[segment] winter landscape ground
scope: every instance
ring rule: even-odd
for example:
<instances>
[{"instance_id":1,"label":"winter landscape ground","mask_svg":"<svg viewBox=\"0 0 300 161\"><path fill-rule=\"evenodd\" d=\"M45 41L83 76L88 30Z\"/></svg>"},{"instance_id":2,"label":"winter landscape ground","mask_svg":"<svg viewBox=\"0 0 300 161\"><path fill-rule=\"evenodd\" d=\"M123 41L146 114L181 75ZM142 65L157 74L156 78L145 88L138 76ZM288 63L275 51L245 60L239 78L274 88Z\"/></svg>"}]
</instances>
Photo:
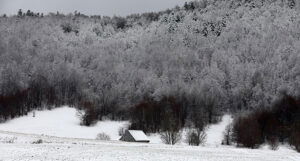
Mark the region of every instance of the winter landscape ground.
<instances>
[{"instance_id":1,"label":"winter landscape ground","mask_svg":"<svg viewBox=\"0 0 300 161\"><path fill-rule=\"evenodd\" d=\"M282 145L277 151L268 150L267 146L254 150L220 145L222 134L226 126L231 120L230 116L225 115L220 124L210 126L207 130L208 137L206 144L198 147L185 145L183 142L178 145L172 146L164 145L159 142L159 138L156 135L150 136L151 144L144 144L130 143L117 141L118 137L118 128L126 126L128 122L121 122L111 121L99 122L93 127L83 127L79 125L80 120L76 115L76 110L72 108L65 107L47 111L37 111L34 118L31 113L27 116L12 120L6 123L0 125L0 161L27 160L45 160L49 161L56 160L107 160L105 161L116 160L128 161L137 160L169 160L180 161L184 160L211 161L296 161L300 160L300 154ZM112 141L99 141L95 140L96 135L101 132L106 132L112 139ZM38 143L41 138L42 142Z\"/></svg>"}]
</instances>

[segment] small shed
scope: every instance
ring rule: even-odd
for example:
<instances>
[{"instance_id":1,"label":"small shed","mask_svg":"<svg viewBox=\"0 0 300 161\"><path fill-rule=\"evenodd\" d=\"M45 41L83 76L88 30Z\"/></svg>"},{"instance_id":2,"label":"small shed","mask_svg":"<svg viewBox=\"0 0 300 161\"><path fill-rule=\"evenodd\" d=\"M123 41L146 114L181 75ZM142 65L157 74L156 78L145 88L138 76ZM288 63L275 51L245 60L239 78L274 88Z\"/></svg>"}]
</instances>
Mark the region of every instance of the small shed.
<instances>
[{"instance_id":1,"label":"small shed","mask_svg":"<svg viewBox=\"0 0 300 161\"><path fill-rule=\"evenodd\" d=\"M121 141L132 142L136 142L149 143L150 141L143 131L139 130L126 130L124 134L120 139Z\"/></svg>"}]
</instances>

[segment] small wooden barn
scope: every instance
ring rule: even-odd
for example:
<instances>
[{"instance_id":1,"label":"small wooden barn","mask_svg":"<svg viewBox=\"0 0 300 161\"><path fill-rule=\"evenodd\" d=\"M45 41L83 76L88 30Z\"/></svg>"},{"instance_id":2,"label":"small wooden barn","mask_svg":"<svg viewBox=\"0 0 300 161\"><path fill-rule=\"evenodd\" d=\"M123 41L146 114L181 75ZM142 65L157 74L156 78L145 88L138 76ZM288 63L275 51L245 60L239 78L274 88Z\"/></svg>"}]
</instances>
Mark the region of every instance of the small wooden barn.
<instances>
[{"instance_id":1,"label":"small wooden barn","mask_svg":"<svg viewBox=\"0 0 300 161\"><path fill-rule=\"evenodd\" d=\"M139 130L126 130L124 134L120 139L121 141L132 142L136 142L149 143L150 141L143 131Z\"/></svg>"}]
</instances>

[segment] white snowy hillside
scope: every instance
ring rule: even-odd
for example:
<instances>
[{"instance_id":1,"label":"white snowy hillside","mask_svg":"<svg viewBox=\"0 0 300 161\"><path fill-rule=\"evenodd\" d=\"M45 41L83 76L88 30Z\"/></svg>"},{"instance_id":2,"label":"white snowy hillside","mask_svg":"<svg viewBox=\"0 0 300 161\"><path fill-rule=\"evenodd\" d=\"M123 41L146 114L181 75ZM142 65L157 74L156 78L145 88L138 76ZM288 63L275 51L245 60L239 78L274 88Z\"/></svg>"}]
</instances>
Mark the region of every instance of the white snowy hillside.
<instances>
[{"instance_id":1,"label":"white snowy hillside","mask_svg":"<svg viewBox=\"0 0 300 161\"><path fill-rule=\"evenodd\" d=\"M84 126L80 126L80 119L77 115L76 109L68 107L63 107L61 108L57 108L50 111L35 111L35 117L33 117L33 112L25 116L8 121L5 123L0 124L0 130L5 131L16 132L30 134L36 134L54 136L60 137L77 138L82 138L95 139L98 133L105 133L110 136L111 140L117 140L120 138L118 134L119 128L127 126L128 122L108 121L99 121L95 126L89 127Z\"/></svg>"}]
</instances>

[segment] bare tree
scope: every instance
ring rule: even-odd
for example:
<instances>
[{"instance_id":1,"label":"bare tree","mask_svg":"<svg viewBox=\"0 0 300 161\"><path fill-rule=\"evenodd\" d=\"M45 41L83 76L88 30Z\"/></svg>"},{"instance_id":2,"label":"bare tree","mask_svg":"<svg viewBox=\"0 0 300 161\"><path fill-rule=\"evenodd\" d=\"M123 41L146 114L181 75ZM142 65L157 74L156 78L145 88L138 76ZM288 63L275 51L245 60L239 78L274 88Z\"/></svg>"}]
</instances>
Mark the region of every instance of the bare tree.
<instances>
[{"instance_id":1,"label":"bare tree","mask_svg":"<svg viewBox=\"0 0 300 161\"><path fill-rule=\"evenodd\" d=\"M162 132L160 132L160 136L162 141L166 144L170 144L173 145L180 141L181 139L181 133L179 124L174 117L170 112L167 112L167 113L164 119L163 118L162 127Z\"/></svg>"},{"instance_id":2,"label":"bare tree","mask_svg":"<svg viewBox=\"0 0 300 161\"><path fill-rule=\"evenodd\" d=\"M172 130L171 129L160 133L161 140L164 142L162 143L174 145L181 140L181 133L180 131Z\"/></svg>"}]
</instances>

